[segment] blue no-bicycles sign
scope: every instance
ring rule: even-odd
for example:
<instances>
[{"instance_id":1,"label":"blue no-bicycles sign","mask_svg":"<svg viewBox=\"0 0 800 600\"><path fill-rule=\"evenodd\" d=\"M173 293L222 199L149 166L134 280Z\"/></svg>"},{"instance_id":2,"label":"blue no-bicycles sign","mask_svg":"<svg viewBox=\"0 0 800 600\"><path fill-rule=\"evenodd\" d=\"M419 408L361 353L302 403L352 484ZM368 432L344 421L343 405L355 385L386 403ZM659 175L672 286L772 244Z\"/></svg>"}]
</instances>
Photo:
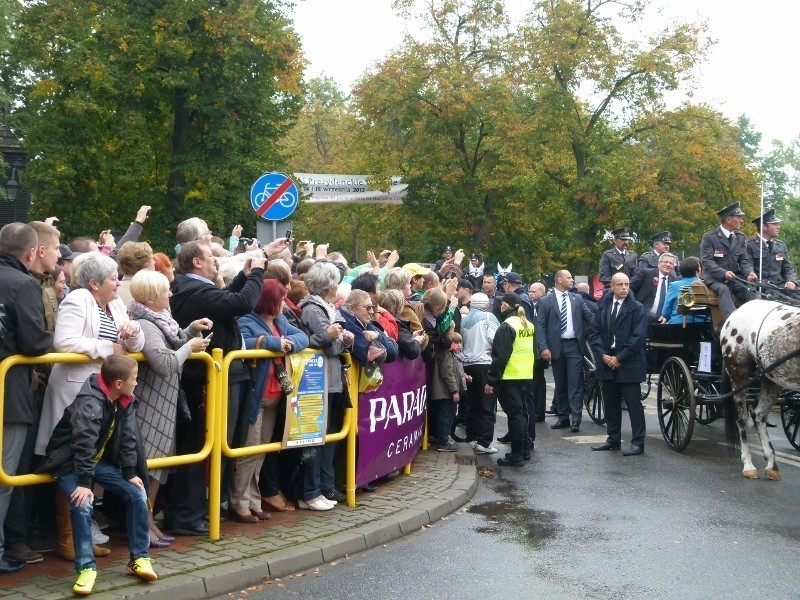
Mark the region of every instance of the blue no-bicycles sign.
<instances>
[{"instance_id":1,"label":"blue no-bicycles sign","mask_svg":"<svg viewBox=\"0 0 800 600\"><path fill-rule=\"evenodd\" d=\"M273 172L264 174L255 181L251 188L250 199L252 207L259 216L267 220L278 221L285 220L294 212L299 202L299 194L297 186L288 176L282 173Z\"/></svg>"}]
</instances>

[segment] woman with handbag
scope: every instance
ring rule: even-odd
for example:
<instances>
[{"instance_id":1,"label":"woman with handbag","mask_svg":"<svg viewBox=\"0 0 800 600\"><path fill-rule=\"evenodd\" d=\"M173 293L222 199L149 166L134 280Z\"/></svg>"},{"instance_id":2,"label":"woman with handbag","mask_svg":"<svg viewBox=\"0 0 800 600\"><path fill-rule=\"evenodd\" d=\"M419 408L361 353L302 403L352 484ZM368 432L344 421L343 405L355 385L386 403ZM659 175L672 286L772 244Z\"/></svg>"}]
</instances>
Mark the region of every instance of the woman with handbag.
<instances>
[{"instance_id":1,"label":"woman with handbag","mask_svg":"<svg viewBox=\"0 0 800 600\"><path fill-rule=\"evenodd\" d=\"M138 323L145 337L143 352L147 360L139 366L135 395L139 402L136 415L143 441L145 454L148 459L175 455L175 443L176 420L179 407L180 377L184 363L193 352L200 352L208 346L210 340L199 336L201 332L212 328L213 322L207 318L194 321L187 329L181 330L169 311L170 288L168 278L157 271L141 270L132 277L129 288L133 300L129 309L130 316ZM161 484L165 483L168 472L162 468L149 471L148 496L149 501L152 507ZM152 520L152 512L149 516L151 548L167 547L175 539L164 535Z\"/></svg>"},{"instance_id":2,"label":"woman with handbag","mask_svg":"<svg viewBox=\"0 0 800 600\"><path fill-rule=\"evenodd\" d=\"M275 279L266 279L258 302L252 312L239 318L238 323L247 349L264 349L287 354L301 351L309 345L309 339L304 332L290 324L282 312L283 304L287 291L285 286ZM283 358L255 360L250 377L251 384L242 410L242 418L246 419L247 429L244 441L245 446L262 445L271 441L280 402L285 401L286 394L292 393L291 382L287 374ZM280 491L275 468L263 471L272 481L264 488L270 491L262 498L259 488L259 478L265 458L263 453L238 459L230 497L230 517L238 522L251 523L269 519L270 515L262 510L263 505L272 507L276 510L287 510L289 505Z\"/></svg>"}]
</instances>

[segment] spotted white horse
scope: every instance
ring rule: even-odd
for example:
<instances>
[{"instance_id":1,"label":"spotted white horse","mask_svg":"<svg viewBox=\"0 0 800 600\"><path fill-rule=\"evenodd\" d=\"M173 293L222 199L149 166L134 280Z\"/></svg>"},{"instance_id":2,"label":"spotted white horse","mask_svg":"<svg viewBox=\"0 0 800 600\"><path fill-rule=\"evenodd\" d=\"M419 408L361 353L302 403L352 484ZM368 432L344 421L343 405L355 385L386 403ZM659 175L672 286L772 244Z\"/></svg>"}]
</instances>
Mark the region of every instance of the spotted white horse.
<instances>
[{"instance_id":1,"label":"spotted white horse","mask_svg":"<svg viewBox=\"0 0 800 600\"><path fill-rule=\"evenodd\" d=\"M753 464L747 441L746 427L750 416L754 419L758 436L761 443L766 461L765 476L772 480L779 480L780 476L773 447L766 428L766 419L772 406L778 398L782 389L800 390L800 309L767 300L754 300L744 304L727 319L722 328L720 335L723 363L731 381L731 389L737 392L726 401L726 430L728 442L732 447L740 447L744 478L759 479L758 472ZM761 389L755 409L748 408L745 388L758 372L757 365L768 371L760 376Z\"/></svg>"}]
</instances>

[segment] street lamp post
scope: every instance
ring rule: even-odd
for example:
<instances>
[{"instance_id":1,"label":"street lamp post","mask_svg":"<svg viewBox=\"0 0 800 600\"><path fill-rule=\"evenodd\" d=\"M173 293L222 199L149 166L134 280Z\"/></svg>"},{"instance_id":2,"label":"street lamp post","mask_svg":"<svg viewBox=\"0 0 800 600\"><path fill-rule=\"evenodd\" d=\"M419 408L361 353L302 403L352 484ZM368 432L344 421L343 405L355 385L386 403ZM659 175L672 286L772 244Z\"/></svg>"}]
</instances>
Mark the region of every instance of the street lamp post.
<instances>
[{"instance_id":1,"label":"street lamp post","mask_svg":"<svg viewBox=\"0 0 800 600\"><path fill-rule=\"evenodd\" d=\"M27 214L31 199L29 189L25 189L22 184L22 174L28 164L28 156L17 137L7 124L7 108L0 105L0 154L5 164L5 168L0 169L0 187L5 193L5 202L0 201L0 226L18 220L27 221Z\"/></svg>"},{"instance_id":2,"label":"street lamp post","mask_svg":"<svg viewBox=\"0 0 800 600\"><path fill-rule=\"evenodd\" d=\"M8 202L15 202L20 187L18 169L16 166L12 166L11 175L10 177L4 186Z\"/></svg>"}]
</instances>

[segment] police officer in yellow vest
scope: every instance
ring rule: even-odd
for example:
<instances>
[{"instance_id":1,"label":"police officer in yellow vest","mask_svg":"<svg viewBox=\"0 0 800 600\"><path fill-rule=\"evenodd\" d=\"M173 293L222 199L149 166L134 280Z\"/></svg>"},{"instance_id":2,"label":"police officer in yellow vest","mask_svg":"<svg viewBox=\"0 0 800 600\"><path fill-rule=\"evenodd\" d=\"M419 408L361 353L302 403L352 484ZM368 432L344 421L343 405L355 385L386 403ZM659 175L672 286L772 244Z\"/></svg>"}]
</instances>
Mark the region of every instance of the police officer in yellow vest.
<instances>
[{"instance_id":1,"label":"police officer in yellow vest","mask_svg":"<svg viewBox=\"0 0 800 600\"><path fill-rule=\"evenodd\" d=\"M520 467L530 458L533 447L533 441L528 434L528 425L524 406L526 389L532 389L533 371L535 358L534 349L534 324L526 319L522 298L514 293L507 293L502 296L500 308L503 322L496 332L492 345L492 361L488 372L485 392L490 395L496 391L498 400L508 419L508 428L512 451L496 461L502 466Z\"/></svg>"}]
</instances>

